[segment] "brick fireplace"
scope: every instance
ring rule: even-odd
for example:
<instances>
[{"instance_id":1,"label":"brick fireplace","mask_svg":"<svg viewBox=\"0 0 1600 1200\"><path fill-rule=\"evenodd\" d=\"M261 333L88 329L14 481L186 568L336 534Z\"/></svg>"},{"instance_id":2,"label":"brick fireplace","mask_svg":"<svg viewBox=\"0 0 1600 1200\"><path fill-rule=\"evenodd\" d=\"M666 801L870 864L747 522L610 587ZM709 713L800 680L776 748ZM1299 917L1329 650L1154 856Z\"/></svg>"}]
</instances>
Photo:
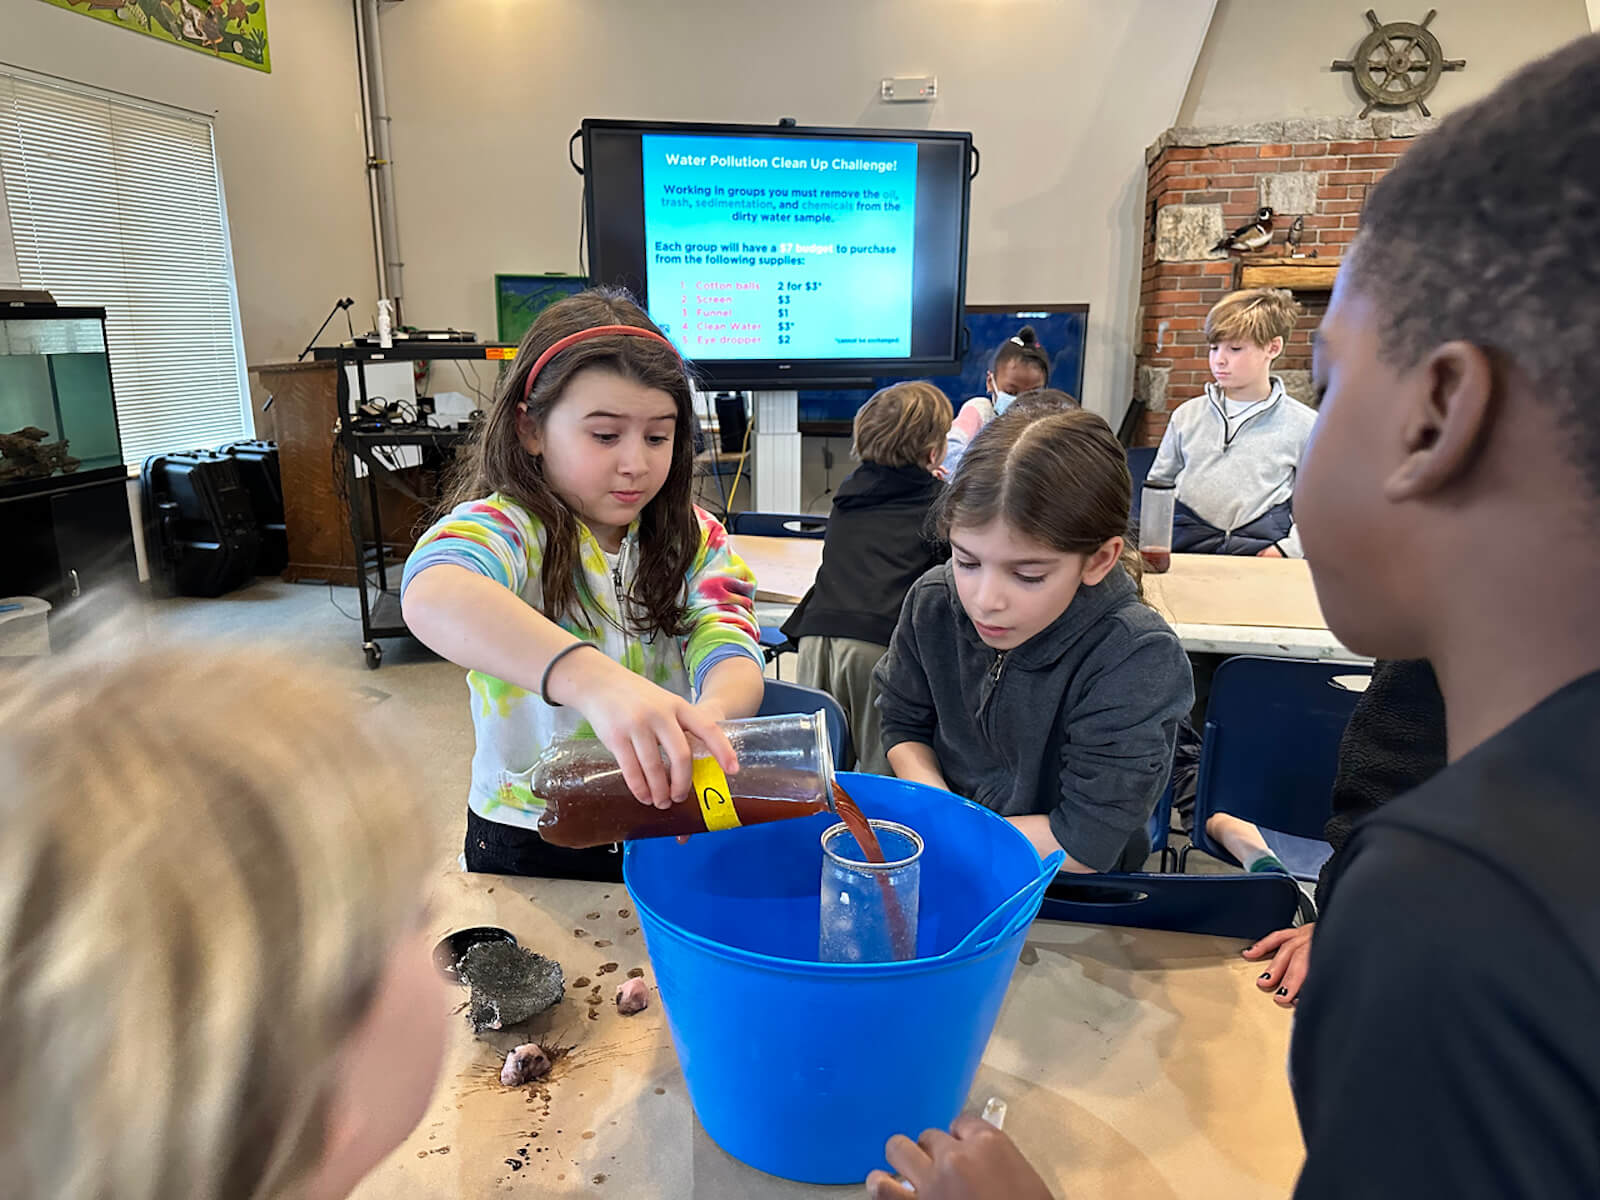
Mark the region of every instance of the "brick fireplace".
<instances>
[{"instance_id":1,"label":"brick fireplace","mask_svg":"<svg viewBox=\"0 0 1600 1200\"><path fill-rule=\"evenodd\" d=\"M1343 249L1355 237L1367 191L1433 122L1401 116L1365 118L1296 119L1251 125L1167 130L1146 152L1148 172L1135 394L1145 405L1134 444L1157 445L1174 407L1201 392L1210 378L1203 329L1207 310L1234 287L1287 286L1306 310L1276 367L1291 394L1310 404L1310 336L1321 318ZM1274 209L1272 241L1258 251L1231 255L1210 250L1224 235L1251 221L1261 206ZM1300 242L1292 251L1285 239L1296 218L1303 218Z\"/></svg>"}]
</instances>

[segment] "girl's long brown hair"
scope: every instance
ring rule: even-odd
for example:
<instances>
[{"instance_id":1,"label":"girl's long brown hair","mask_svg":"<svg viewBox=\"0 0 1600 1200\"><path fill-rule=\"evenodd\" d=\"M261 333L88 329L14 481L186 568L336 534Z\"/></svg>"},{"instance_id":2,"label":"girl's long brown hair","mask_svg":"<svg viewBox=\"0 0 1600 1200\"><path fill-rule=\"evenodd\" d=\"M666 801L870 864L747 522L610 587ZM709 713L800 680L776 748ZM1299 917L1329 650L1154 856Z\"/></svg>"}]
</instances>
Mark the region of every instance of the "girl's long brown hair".
<instances>
[{"instance_id":1,"label":"girl's long brown hair","mask_svg":"<svg viewBox=\"0 0 1600 1200\"><path fill-rule=\"evenodd\" d=\"M1125 452L1105 420L1088 410L1076 409L1043 416L1009 411L982 430L967 449L952 480L936 503L932 518L941 541L948 541L952 526L981 527L998 518L1019 533L1063 553L1090 555L1113 536L1126 539L1120 561L1143 600L1142 563L1128 536L1132 484Z\"/></svg>"},{"instance_id":2,"label":"girl's long brown hair","mask_svg":"<svg viewBox=\"0 0 1600 1200\"><path fill-rule=\"evenodd\" d=\"M692 394L684 363L671 346L644 337L606 336L578 343L558 353L542 368L528 402L528 415L541 431L570 380L583 369L606 370L632 383L667 393L676 405L672 458L666 482L640 514L641 551L638 572L625 603L625 619L635 632L677 637L687 632L684 599L685 581L701 542L692 498L693 444ZM544 614L552 620L584 614L580 594L578 518L547 483L541 458L528 453L518 440L517 423L528 373L544 350L567 335L600 325L623 324L661 332L643 310L621 289L593 288L557 302L542 312L520 343L514 367L501 378L492 405L472 442L461 451L445 504L448 508L498 492L514 498L538 520L547 534L541 571Z\"/></svg>"}]
</instances>

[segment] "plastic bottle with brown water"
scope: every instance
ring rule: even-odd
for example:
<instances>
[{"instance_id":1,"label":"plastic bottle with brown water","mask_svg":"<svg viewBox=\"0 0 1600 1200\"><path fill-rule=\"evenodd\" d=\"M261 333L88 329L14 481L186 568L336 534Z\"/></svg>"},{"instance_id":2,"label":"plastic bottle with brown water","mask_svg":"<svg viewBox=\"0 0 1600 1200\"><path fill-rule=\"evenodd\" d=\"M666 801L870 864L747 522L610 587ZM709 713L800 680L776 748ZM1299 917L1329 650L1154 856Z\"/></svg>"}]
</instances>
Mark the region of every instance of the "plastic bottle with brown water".
<instances>
[{"instance_id":1,"label":"plastic bottle with brown water","mask_svg":"<svg viewBox=\"0 0 1600 1200\"><path fill-rule=\"evenodd\" d=\"M735 775L727 775L710 755L696 755L693 766L693 786L689 798L664 810L640 802L629 789L611 752L595 737L571 737L552 744L534 766L530 790L546 804L537 830L546 842L563 847L583 848L641 838L693 834L835 811L834 766L822 713L749 718L721 723L741 765Z\"/></svg>"},{"instance_id":2,"label":"plastic bottle with brown water","mask_svg":"<svg viewBox=\"0 0 1600 1200\"><path fill-rule=\"evenodd\" d=\"M1173 537L1175 498L1174 486L1171 482L1146 481L1141 496L1139 543L1140 551L1146 570L1155 573L1166 573L1170 568Z\"/></svg>"}]
</instances>

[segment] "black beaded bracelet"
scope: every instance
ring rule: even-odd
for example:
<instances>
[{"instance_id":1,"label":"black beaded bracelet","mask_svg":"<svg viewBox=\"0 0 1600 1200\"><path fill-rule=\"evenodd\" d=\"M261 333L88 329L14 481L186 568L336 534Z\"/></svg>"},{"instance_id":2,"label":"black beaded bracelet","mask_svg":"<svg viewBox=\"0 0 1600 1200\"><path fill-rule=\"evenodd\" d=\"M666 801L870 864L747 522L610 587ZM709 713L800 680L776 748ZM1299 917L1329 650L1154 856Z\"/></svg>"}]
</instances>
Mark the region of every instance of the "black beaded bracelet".
<instances>
[{"instance_id":1,"label":"black beaded bracelet","mask_svg":"<svg viewBox=\"0 0 1600 1200\"><path fill-rule=\"evenodd\" d=\"M551 673L556 666L562 659L576 651L585 648L600 649L600 647L587 641L580 640L572 643L555 654L548 663L541 678L539 691L542 701L551 707L562 707L560 703L552 699L548 693L548 685Z\"/></svg>"}]
</instances>

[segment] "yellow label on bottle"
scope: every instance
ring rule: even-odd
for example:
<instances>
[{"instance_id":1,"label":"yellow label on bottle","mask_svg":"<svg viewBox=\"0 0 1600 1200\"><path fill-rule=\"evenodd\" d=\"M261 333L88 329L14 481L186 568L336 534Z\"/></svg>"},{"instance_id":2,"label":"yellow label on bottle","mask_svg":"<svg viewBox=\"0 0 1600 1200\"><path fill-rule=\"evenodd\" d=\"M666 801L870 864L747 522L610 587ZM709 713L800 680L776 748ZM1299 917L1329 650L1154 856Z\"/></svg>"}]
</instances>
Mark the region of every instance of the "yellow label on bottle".
<instances>
[{"instance_id":1,"label":"yellow label on bottle","mask_svg":"<svg viewBox=\"0 0 1600 1200\"><path fill-rule=\"evenodd\" d=\"M741 823L732 801L727 776L715 759L708 757L697 757L693 760L692 784L707 830L712 832L738 827Z\"/></svg>"}]
</instances>

